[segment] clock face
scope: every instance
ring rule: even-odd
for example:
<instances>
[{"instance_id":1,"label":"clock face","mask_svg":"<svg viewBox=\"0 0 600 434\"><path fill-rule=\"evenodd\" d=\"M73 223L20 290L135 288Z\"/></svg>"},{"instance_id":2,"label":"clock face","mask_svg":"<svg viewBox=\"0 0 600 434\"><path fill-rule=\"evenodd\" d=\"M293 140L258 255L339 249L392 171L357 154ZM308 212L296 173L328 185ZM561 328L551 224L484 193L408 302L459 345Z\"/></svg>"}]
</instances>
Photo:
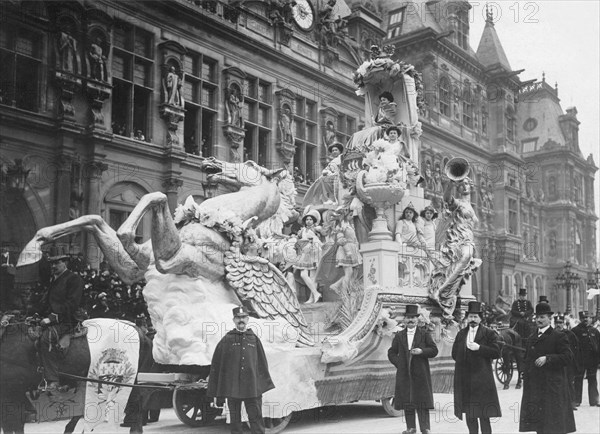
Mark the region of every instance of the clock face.
<instances>
[{"instance_id":1,"label":"clock face","mask_svg":"<svg viewBox=\"0 0 600 434\"><path fill-rule=\"evenodd\" d=\"M314 12L313 8L311 4L308 0L296 0L296 5L292 8L293 17L298 26L303 30L309 30L313 26L314 22Z\"/></svg>"}]
</instances>

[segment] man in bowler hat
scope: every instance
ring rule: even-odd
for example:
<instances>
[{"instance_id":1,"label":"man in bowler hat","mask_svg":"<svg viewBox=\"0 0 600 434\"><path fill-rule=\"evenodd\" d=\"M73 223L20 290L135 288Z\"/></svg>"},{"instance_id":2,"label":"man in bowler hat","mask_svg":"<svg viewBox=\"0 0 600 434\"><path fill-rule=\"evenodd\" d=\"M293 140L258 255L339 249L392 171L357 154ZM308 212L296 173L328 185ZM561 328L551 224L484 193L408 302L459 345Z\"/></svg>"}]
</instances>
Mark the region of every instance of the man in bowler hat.
<instances>
[{"instance_id":1,"label":"man in bowler hat","mask_svg":"<svg viewBox=\"0 0 600 434\"><path fill-rule=\"evenodd\" d=\"M275 387L270 377L266 356L261 341L248 326L249 314L245 307L240 306L233 309L233 321L236 327L224 336L216 347L212 360L207 392L208 397L227 398L231 422L231 434L243 434L241 414L241 405L244 403L253 434L265 434L265 429L262 414L262 394Z\"/></svg>"},{"instance_id":2,"label":"man in bowler hat","mask_svg":"<svg viewBox=\"0 0 600 434\"><path fill-rule=\"evenodd\" d=\"M593 326L593 315L585 310L581 315L583 320L571 330L577 337L579 342L582 358L582 371L575 376L575 390L576 394L575 399L577 405L580 405L582 401L582 395L584 375L588 382L588 398L590 406L600 406L597 378L597 373L600 360L600 331Z\"/></svg>"},{"instance_id":3,"label":"man in bowler hat","mask_svg":"<svg viewBox=\"0 0 600 434\"><path fill-rule=\"evenodd\" d=\"M418 415L419 423L422 433L430 433L430 419L429 410L434 408L431 377L428 359L435 357L438 353L437 347L430 334L418 327L418 305L407 305L404 322L407 328L396 334L388 353L389 361L397 368L394 402L395 410L404 410L407 426L407 430L403 434L416 434L416 415Z\"/></svg>"},{"instance_id":4,"label":"man in bowler hat","mask_svg":"<svg viewBox=\"0 0 600 434\"><path fill-rule=\"evenodd\" d=\"M519 429L520 432L534 431L540 434L559 433L563 434L572 432L576 430L566 369L572 359L572 355L567 335L551 328L552 309L548 303L538 303L535 310L535 320L537 329L529 337L526 342L523 381L524 385L522 398Z\"/></svg>"},{"instance_id":5,"label":"man in bowler hat","mask_svg":"<svg viewBox=\"0 0 600 434\"><path fill-rule=\"evenodd\" d=\"M502 417L492 367L492 360L500 357L500 349L498 341L498 334L493 330L481 324L482 318L481 302L473 301L469 303L466 318L468 325L457 333L452 349L452 356L455 361L454 390L454 396L455 416L460 419L465 414L467 426L470 434L477 434L480 428L483 434L492 433L490 418L495 417Z\"/></svg>"},{"instance_id":6,"label":"man in bowler hat","mask_svg":"<svg viewBox=\"0 0 600 434\"><path fill-rule=\"evenodd\" d=\"M527 298L527 288L519 288L519 298L513 302L511 309L510 327L514 329L521 337L527 337L530 332L530 320L533 313L533 307L531 303Z\"/></svg>"}]
</instances>

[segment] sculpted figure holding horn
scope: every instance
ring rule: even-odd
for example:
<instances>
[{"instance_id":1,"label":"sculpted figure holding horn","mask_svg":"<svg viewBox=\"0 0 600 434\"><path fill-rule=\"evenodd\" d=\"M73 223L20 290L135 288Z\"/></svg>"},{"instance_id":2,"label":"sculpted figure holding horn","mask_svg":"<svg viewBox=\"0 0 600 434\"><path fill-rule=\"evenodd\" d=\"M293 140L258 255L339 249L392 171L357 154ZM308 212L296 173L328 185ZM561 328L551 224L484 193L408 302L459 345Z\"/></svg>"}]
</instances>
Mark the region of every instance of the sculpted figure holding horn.
<instances>
[{"instance_id":1,"label":"sculpted figure holding horn","mask_svg":"<svg viewBox=\"0 0 600 434\"><path fill-rule=\"evenodd\" d=\"M444 199L450 214L446 219L447 224L438 230L438 234L444 234L446 238L441 241L439 254L431 257L435 267L430 279L429 296L439 304L446 320L451 321L461 287L481 263L480 259L474 258L474 238L473 231L478 221L477 215L471 205L471 199L472 181L468 178L469 168L468 162L462 158L453 158L446 165L445 172L452 182L447 184ZM456 184L456 196L452 196L452 187Z\"/></svg>"}]
</instances>

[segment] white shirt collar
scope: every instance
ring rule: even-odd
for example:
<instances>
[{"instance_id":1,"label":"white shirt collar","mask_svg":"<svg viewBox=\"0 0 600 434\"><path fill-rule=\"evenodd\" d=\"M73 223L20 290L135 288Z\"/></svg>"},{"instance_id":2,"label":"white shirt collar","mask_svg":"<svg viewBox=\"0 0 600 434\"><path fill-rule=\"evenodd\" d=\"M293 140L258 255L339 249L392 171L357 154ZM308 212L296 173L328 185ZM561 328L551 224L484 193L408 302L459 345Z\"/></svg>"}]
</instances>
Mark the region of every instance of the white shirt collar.
<instances>
[{"instance_id":1,"label":"white shirt collar","mask_svg":"<svg viewBox=\"0 0 600 434\"><path fill-rule=\"evenodd\" d=\"M550 326L549 325L541 329L538 329L538 335L542 334L546 332Z\"/></svg>"},{"instance_id":2,"label":"white shirt collar","mask_svg":"<svg viewBox=\"0 0 600 434\"><path fill-rule=\"evenodd\" d=\"M407 327L406 329L408 334L414 334L416 331L416 327L412 328L412 329Z\"/></svg>"}]
</instances>

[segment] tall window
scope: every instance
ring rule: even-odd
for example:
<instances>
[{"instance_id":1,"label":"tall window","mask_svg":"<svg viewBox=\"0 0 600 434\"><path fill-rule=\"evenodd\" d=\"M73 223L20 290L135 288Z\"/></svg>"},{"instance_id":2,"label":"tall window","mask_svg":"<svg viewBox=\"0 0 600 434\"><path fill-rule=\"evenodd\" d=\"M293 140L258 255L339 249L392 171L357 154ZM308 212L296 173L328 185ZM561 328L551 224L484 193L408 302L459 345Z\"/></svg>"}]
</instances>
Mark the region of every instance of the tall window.
<instances>
[{"instance_id":1,"label":"tall window","mask_svg":"<svg viewBox=\"0 0 600 434\"><path fill-rule=\"evenodd\" d=\"M457 42L458 46L465 50L467 50L469 46L468 44L469 34L469 22L468 11L461 7L457 12L457 21L456 34Z\"/></svg>"},{"instance_id":2,"label":"tall window","mask_svg":"<svg viewBox=\"0 0 600 434\"><path fill-rule=\"evenodd\" d=\"M473 128L473 108L472 95L469 89L465 89L463 92L463 125L469 128Z\"/></svg>"},{"instance_id":3,"label":"tall window","mask_svg":"<svg viewBox=\"0 0 600 434\"><path fill-rule=\"evenodd\" d=\"M271 83L249 76L244 81L244 102L243 115L245 123L246 134L244 139L243 160L252 160L265 167L271 166L268 153L272 135L272 104Z\"/></svg>"},{"instance_id":4,"label":"tall window","mask_svg":"<svg viewBox=\"0 0 600 434\"><path fill-rule=\"evenodd\" d=\"M448 77L441 77L439 84L439 109L441 114L450 117L450 83Z\"/></svg>"},{"instance_id":5,"label":"tall window","mask_svg":"<svg viewBox=\"0 0 600 434\"><path fill-rule=\"evenodd\" d=\"M30 111L38 111L40 103L40 73L42 61L42 47L43 35L38 32L21 27L17 28L5 23L0 28L0 103Z\"/></svg>"},{"instance_id":6,"label":"tall window","mask_svg":"<svg viewBox=\"0 0 600 434\"><path fill-rule=\"evenodd\" d=\"M183 90L186 111L184 123L184 148L187 153L207 157L214 155L215 129L217 116L218 74L218 62L201 54L189 51L184 57L184 71L186 75Z\"/></svg>"},{"instance_id":7,"label":"tall window","mask_svg":"<svg viewBox=\"0 0 600 434\"><path fill-rule=\"evenodd\" d=\"M302 173L306 174L307 181L314 181L320 171L317 158L317 109L316 102L303 98L296 98L295 128L295 142L296 150L294 158L294 166L299 168Z\"/></svg>"},{"instance_id":8,"label":"tall window","mask_svg":"<svg viewBox=\"0 0 600 434\"><path fill-rule=\"evenodd\" d=\"M509 213L508 214L508 232L515 235L518 233L517 200L515 199L509 199L508 202Z\"/></svg>"},{"instance_id":9,"label":"tall window","mask_svg":"<svg viewBox=\"0 0 600 434\"><path fill-rule=\"evenodd\" d=\"M153 73L154 55L153 36L146 31L123 22L118 22L114 28L114 35L112 71L113 79L112 112L112 121L113 133L131 136L139 131L149 140L152 135L150 117L151 98L154 84Z\"/></svg>"},{"instance_id":10,"label":"tall window","mask_svg":"<svg viewBox=\"0 0 600 434\"><path fill-rule=\"evenodd\" d=\"M393 38L400 35L402 28L403 21L405 10L405 8L392 12L389 17L389 21L387 37L389 38Z\"/></svg>"},{"instance_id":11,"label":"tall window","mask_svg":"<svg viewBox=\"0 0 600 434\"><path fill-rule=\"evenodd\" d=\"M508 140L513 141L514 141L515 137L515 126L516 124L514 108L512 106L508 106L507 110L506 111L506 135Z\"/></svg>"},{"instance_id":12,"label":"tall window","mask_svg":"<svg viewBox=\"0 0 600 434\"><path fill-rule=\"evenodd\" d=\"M488 131L488 115L487 108L486 106L482 106L481 113L481 131L483 135L487 135Z\"/></svg>"},{"instance_id":13,"label":"tall window","mask_svg":"<svg viewBox=\"0 0 600 434\"><path fill-rule=\"evenodd\" d=\"M352 134L356 132L356 119L352 117L342 114L338 115L338 130L336 133L336 139L340 142L345 146L349 139Z\"/></svg>"}]
</instances>

